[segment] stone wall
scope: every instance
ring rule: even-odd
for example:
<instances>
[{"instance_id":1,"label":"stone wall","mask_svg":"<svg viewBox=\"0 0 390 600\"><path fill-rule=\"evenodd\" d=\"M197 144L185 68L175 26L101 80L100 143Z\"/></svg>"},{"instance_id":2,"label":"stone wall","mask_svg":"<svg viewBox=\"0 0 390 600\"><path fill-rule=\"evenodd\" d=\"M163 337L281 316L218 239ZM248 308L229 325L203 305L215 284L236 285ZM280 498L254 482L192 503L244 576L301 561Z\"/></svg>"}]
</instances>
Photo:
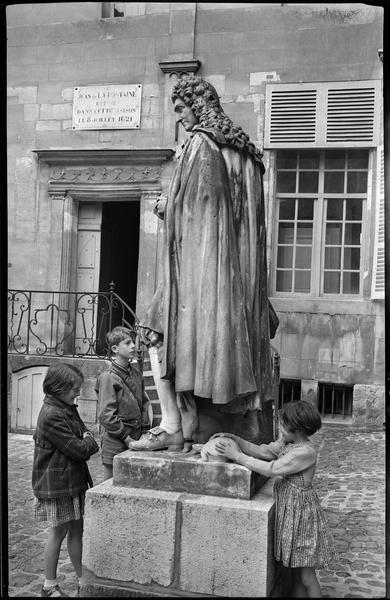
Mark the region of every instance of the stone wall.
<instances>
[{"instance_id":1,"label":"stone wall","mask_svg":"<svg viewBox=\"0 0 390 600\"><path fill-rule=\"evenodd\" d=\"M268 82L295 82L382 79L382 67L376 52L383 46L383 8L361 4L284 5L280 4L186 3L131 3L131 12L122 18L101 19L101 2L17 5L7 6L8 148L8 232L9 288L58 289L61 263L62 204L47 195L48 168L38 164L33 148L137 148L174 147L185 138L182 132L176 141L166 78L159 66L159 61L195 58L201 61L200 74L215 85L227 114L245 129L259 146L263 145L265 88ZM364 299L351 302L310 299L271 298L281 322L274 342L281 355L281 377L363 385L382 385L384 380L384 303L370 300L372 250L370 246L364 268ZM143 83L141 126L140 130L111 130L71 131L74 85ZM266 171L264 183L267 205L268 248L272 243L272 213L271 190L273 166L270 153L264 152ZM169 164L162 173L163 191L167 189L171 168Z\"/></svg>"},{"instance_id":2,"label":"stone wall","mask_svg":"<svg viewBox=\"0 0 390 600\"><path fill-rule=\"evenodd\" d=\"M383 385L385 376L384 349L384 307L382 303L355 302L339 307L337 301L323 301L315 313L312 309L295 311L293 304L286 299L277 298L272 301L278 313L280 324L273 343L279 350L281 357L281 378L314 379L325 382L342 383L348 385L370 383ZM371 304L370 315L361 310L364 305Z\"/></svg>"},{"instance_id":3,"label":"stone wall","mask_svg":"<svg viewBox=\"0 0 390 600\"><path fill-rule=\"evenodd\" d=\"M254 141L261 145L263 140L265 84L269 82L330 81L381 78L382 70L376 52L382 45L382 8L362 5L244 5L198 3L196 15L193 3L138 3L137 16L108 19L100 19L100 3L57 3L52 5L16 5L7 7L8 128L9 216L9 286L49 288L58 270L58 214L38 191L36 156L31 151L35 148L83 148L115 147L138 148L155 147L162 144L164 114L170 109L164 94L165 78L158 65L160 60L195 57L203 63L199 73L215 84L227 113L246 129ZM141 130L71 131L73 86L77 85L143 83ZM175 146L173 129L170 141L163 142ZM265 192L268 193L268 174L265 175ZM266 152L264 165L270 166Z\"/></svg>"},{"instance_id":4,"label":"stone wall","mask_svg":"<svg viewBox=\"0 0 390 600\"><path fill-rule=\"evenodd\" d=\"M383 429L385 422L385 387L372 385L355 385L353 393L353 426L355 430L362 429L368 431L375 431Z\"/></svg>"}]
</instances>

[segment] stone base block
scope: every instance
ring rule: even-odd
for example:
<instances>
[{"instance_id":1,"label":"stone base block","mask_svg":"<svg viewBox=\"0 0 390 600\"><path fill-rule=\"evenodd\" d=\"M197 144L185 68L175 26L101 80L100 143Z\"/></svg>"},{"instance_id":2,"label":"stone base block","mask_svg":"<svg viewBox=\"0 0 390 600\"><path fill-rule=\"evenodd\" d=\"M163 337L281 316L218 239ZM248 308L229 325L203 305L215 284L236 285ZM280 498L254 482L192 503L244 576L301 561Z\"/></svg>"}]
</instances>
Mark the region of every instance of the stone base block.
<instances>
[{"instance_id":1,"label":"stone base block","mask_svg":"<svg viewBox=\"0 0 390 600\"><path fill-rule=\"evenodd\" d=\"M250 500L235 499L158 490L148 490L114 485L111 479L87 491L86 498L83 550L83 578L80 595L87 597L113 596L116 589L119 596L167 596L277 597L281 592L272 550L274 514L273 481L269 480Z\"/></svg>"},{"instance_id":2,"label":"stone base block","mask_svg":"<svg viewBox=\"0 0 390 600\"><path fill-rule=\"evenodd\" d=\"M222 462L208 462L202 461L199 455L147 451L137 452L129 450L114 457L113 480L114 485L155 490L161 490L219 496L234 498L249 499L265 483L266 478L238 464Z\"/></svg>"}]
</instances>

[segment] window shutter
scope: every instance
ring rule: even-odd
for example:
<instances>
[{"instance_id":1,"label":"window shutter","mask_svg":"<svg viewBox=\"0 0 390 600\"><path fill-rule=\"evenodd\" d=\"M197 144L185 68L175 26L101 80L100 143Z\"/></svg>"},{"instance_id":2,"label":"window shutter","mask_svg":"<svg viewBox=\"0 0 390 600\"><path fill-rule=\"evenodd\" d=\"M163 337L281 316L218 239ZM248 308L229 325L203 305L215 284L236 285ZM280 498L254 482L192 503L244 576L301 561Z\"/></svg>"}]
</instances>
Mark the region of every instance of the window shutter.
<instances>
[{"instance_id":1,"label":"window shutter","mask_svg":"<svg viewBox=\"0 0 390 600\"><path fill-rule=\"evenodd\" d=\"M380 81L329 82L297 84L268 84L266 90L265 137L264 144L265 149L312 147L369 147L378 145L380 94Z\"/></svg>"},{"instance_id":2,"label":"window shutter","mask_svg":"<svg viewBox=\"0 0 390 600\"><path fill-rule=\"evenodd\" d=\"M375 94L375 87L368 88L344 89L329 89L327 96L327 115L326 138L327 142L342 144L346 141L353 142L365 142L372 143L374 139Z\"/></svg>"},{"instance_id":3,"label":"window shutter","mask_svg":"<svg viewBox=\"0 0 390 600\"><path fill-rule=\"evenodd\" d=\"M317 89L283 91L276 88L272 93L272 97L270 109L270 143L284 144L282 145L295 143L302 144L313 144L316 140L316 122L317 100Z\"/></svg>"},{"instance_id":4,"label":"window shutter","mask_svg":"<svg viewBox=\"0 0 390 600\"><path fill-rule=\"evenodd\" d=\"M373 299L384 299L385 291L385 252L384 241L385 237L384 232L385 226L384 201L385 203L384 190L384 147L379 145L377 152L377 180L376 203L375 233L374 252L374 261L372 279L372 293L371 295Z\"/></svg>"}]
</instances>

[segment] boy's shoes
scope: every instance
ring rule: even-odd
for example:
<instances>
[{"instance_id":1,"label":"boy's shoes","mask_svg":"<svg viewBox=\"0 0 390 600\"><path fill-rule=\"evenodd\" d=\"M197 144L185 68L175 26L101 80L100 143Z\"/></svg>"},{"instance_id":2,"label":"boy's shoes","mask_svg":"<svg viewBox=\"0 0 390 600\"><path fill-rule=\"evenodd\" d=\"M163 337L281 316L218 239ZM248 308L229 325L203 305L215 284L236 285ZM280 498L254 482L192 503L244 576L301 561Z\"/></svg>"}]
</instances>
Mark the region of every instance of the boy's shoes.
<instances>
[{"instance_id":1,"label":"boy's shoes","mask_svg":"<svg viewBox=\"0 0 390 600\"><path fill-rule=\"evenodd\" d=\"M54 586L49 588L44 588L42 585L41 592L41 597L69 597L68 594L64 593L61 589L58 584Z\"/></svg>"},{"instance_id":2,"label":"boy's shoes","mask_svg":"<svg viewBox=\"0 0 390 600\"><path fill-rule=\"evenodd\" d=\"M138 440L130 443L128 449L145 451L150 450L160 450L167 449L172 452L178 452L183 449L184 441L182 430L180 430L173 434L168 434L164 429L158 426L151 429Z\"/></svg>"}]
</instances>

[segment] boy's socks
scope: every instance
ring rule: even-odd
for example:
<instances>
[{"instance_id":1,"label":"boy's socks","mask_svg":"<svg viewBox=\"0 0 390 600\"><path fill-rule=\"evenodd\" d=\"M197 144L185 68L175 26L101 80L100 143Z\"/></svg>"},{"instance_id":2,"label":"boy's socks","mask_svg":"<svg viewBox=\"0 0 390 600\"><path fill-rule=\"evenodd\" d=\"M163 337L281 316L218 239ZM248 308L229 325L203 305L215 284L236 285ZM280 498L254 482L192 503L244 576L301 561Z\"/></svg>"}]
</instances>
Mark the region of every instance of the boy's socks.
<instances>
[{"instance_id":1,"label":"boy's socks","mask_svg":"<svg viewBox=\"0 0 390 600\"><path fill-rule=\"evenodd\" d=\"M53 587L58 584L57 578L53 580L49 580L45 578L43 586L44 589L47 589Z\"/></svg>"}]
</instances>

